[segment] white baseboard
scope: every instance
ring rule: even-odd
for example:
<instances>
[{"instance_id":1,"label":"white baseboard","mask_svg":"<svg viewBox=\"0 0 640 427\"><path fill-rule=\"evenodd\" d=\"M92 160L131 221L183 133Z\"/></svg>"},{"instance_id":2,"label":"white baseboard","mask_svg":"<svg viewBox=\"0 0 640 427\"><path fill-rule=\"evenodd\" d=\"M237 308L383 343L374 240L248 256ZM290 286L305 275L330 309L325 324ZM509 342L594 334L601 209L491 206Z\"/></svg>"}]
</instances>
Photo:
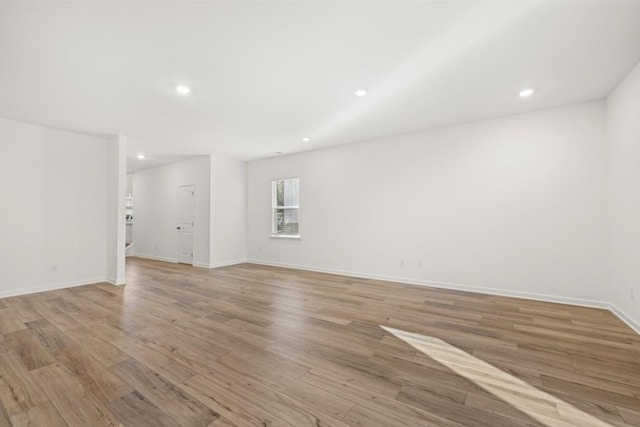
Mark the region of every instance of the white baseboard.
<instances>
[{"instance_id":1,"label":"white baseboard","mask_svg":"<svg viewBox=\"0 0 640 427\"><path fill-rule=\"evenodd\" d=\"M194 262L192 265L195 267L209 269L212 267L208 264L204 263L200 263Z\"/></svg>"},{"instance_id":2,"label":"white baseboard","mask_svg":"<svg viewBox=\"0 0 640 427\"><path fill-rule=\"evenodd\" d=\"M248 259L247 262L262 265L296 269L361 278L395 282L414 285L448 289L494 295L520 298L579 306L606 309L610 311L628 325L636 332L640 335L640 324L613 304L609 302L534 293L518 291L513 291L442 282L432 281L420 281L413 279L348 271L274 262L255 259Z\"/></svg>"},{"instance_id":3,"label":"white baseboard","mask_svg":"<svg viewBox=\"0 0 640 427\"><path fill-rule=\"evenodd\" d=\"M4 298L9 297L25 295L43 292L87 285L106 282L106 277L94 277L90 278L80 279L76 281L69 281L53 283L18 289L7 290L5 291L0 291L0 298Z\"/></svg>"},{"instance_id":4,"label":"white baseboard","mask_svg":"<svg viewBox=\"0 0 640 427\"><path fill-rule=\"evenodd\" d=\"M234 260L221 262L213 264L194 262L192 264L194 267L211 269L221 267L227 266L234 265L247 262L245 258ZM161 257L153 255L136 253L133 257L138 257L148 259L172 263L178 263L177 259Z\"/></svg>"},{"instance_id":5,"label":"white baseboard","mask_svg":"<svg viewBox=\"0 0 640 427\"><path fill-rule=\"evenodd\" d=\"M106 282L110 283L110 284L118 286L125 285L126 283L126 279L124 278L119 278L119 279L107 277L106 280Z\"/></svg>"},{"instance_id":6,"label":"white baseboard","mask_svg":"<svg viewBox=\"0 0 640 427\"><path fill-rule=\"evenodd\" d=\"M248 262L247 261L247 259L243 258L244 259L239 259L215 263L209 268L215 268L224 267Z\"/></svg>"},{"instance_id":7,"label":"white baseboard","mask_svg":"<svg viewBox=\"0 0 640 427\"><path fill-rule=\"evenodd\" d=\"M147 259L166 262L173 263L178 263L178 260L174 258L170 258L162 257L154 255L139 253L135 253L134 257L144 258Z\"/></svg>"},{"instance_id":8,"label":"white baseboard","mask_svg":"<svg viewBox=\"0 0 640 427\"><path fill-rule=\"evenodd\" d=\"M162 257L154 255L146 254L136 253L132 256L136 257L165 262L177 264L178 260L174 258L170 258ZM206 263L194 262L191 264L195 267L209 269L213 267Z\"/></svg>"},{"instance_id":9,"label":"white baseboard","mask_svg":"<svg viewBox=\"0 0 640 427\"><path fill-rule=\"evenodd\" d=\"M610 304L609 309L619 318L623 321L636 332L640 335L640 323L634 320L633 318L613 304Z\"/></svg>"},{"instance_id":10,"label":"white baseboard","mask_svg":"<svg viewBox=\"0 0 640 427\"><path fill-rule=\"evenodd\" d=\"M423 280L418 280L404 277L380 275L333 269L320 268L291 264L277 263L253 259L248 259L249 263L319 272L352 277L395 282L414 285L448 289L502 296L521 298L573 305L601 308L609 308L609 303L600 301L575 298L534 293L519 291L514 291L453 283Z\"/></svg>"}]
</instances>

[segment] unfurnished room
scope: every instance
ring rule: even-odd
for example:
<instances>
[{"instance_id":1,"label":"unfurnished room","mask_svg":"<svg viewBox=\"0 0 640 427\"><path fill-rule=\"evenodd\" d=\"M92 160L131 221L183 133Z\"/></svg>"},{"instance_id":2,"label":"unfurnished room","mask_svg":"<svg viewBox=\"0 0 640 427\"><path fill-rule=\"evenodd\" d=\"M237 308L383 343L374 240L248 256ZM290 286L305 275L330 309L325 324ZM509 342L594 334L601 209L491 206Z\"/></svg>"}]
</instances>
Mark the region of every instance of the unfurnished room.
<instances>
[{"instance_id":1,"label":"unfurnished room","mask_svg":"<svg viewBox=\"0 0 640 427\"><path fill-rule=\"evenodd\" d=\"M608 427L640 426L640 0L548 1L40 1L0 1L0 426L375 427L379 426Z\"/></svg>"}]
</instances>

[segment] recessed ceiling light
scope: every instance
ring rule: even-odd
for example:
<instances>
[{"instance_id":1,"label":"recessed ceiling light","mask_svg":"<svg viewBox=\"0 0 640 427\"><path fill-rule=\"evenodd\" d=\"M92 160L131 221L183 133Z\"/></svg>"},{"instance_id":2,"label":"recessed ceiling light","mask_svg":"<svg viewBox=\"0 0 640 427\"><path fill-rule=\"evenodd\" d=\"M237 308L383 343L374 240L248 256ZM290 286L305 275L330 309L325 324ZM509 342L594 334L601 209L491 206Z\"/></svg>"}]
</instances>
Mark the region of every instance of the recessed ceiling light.
<instances>
[{"instance_id":1,"label":"recessed ceiling light","mask_svg":"<svg viewBox=\"0 0 640 427\"><path fill-rule=\"evenodd\" d=\"M137 155L137 158L143 160L141 159L145 159L145 155L141 153Z\"/></svg>"},{"instance_id":2,"label":"recessed ceiling light","mask_svg":"<svg viewBox=\"0 0 640 427\"><path fill-rule=\"evenodd\" d=\"M524 89L519 92L519 96L525 98L531 96L534 92L534 90L530 88L526 88L528 89Z\"/></svg>"},{"instance_id":3,"label":"recessed ceiling light","mask_svg":"<svg viewBox=\"0 0 640 427\"><path fill-rule=\"evenodd\" d=\"M302 142L309 142L310 140L310 138L308 137L304 137L300 140L302 140Z\"/></svg>"},{"instance_id":4,"label":"recessed ceiling light","mask_svg":"<svg viewBox=\"0 0 640 427\"><path fill-rule=\"evenodd\" d=\"M190 93L191 91L190 87L189 87L185 85L177 85L175 88L175 89L179 94L186 95Z\"/></svg>"},{"instance_id":5,"label":"recessed ceiling light","mask_svg":"<svg viewBox=\"0 0 640 427\"><path fill-rule=\"evenodd\" d=\"M355 91L354 90L354 95L361 97L366 96L368 92L367 89L359 89Z\"/></svg>"}]
</instances>

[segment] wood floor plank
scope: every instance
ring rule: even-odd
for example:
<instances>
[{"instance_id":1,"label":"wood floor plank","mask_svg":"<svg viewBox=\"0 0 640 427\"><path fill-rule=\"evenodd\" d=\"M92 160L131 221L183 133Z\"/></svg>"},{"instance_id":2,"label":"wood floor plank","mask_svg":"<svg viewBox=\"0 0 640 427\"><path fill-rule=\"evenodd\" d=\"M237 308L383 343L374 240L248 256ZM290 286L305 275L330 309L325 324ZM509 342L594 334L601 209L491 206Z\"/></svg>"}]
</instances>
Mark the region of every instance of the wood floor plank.
<instances>
[{"instance_id":1,"label":"wood floor plank","mask_svg":"<svg viewBox=\"0 0 640 427\"><path fill-rule=\"evenodd\" d=\"M24 323L31 322L42 319L42 315L37 312L31 305L23 302L17 302L7 306L12 310L14 316L20 321Z\"/></svg>"},{"instance_id":2,"label":"wood floor plank","mask_svg":"<svg viewBox=\"0 0 640 427\"><path fill-rule=\"evenodd\" d=\"M138 392L133 391L128 394L109 402L109 408L122 423L127 426L154 427L171 427L175 425L175 421L164 412Z\"/></svg>"},{"instance_id":3,"label":"wood floor plank","mask_svg":"<svg viewBox=\"0 0 640 427\"><path fill-rule=\"evenodd\" d=\"M68 425L55 407L50 401L44 403L29 409L28 411L17 414L11 417L11 422L14 427L25 427L29 426L36 427L40 426L53 427L65 427Z\"/></svg>"},{"instance_id":4,"label":"wood floor plank","mask_svg":"<svg viewBox=\"0 0 640 427\"><path fill-rule=\"evenodd\" d=\"M26 367L31 370L50 365L55 363L55 359L44 347L33 331L27 328L23 330L19 330L6 335L5 340L5 344L7 348L15 352L20 358Z\"/></svg>"},{"instance_id":5,"label":"wood floor plank","mask_svg":"<svg viewBox=\"0 0 640 427\"><path fill-rule=\"evenodd\" d=\"M0 401L0 427L9 427L13 424L12 423L6 410L1 400Z\"/></svg>"},{"instance_id":6,"label":"wood floor plank","mask_svg":"<svg viewBox=\"0 0 640 427\"><path fill-rule=\"evenodd\" d=\"M634 410L626 408L618 408L619 413L623 420L630 425L640 426L640 407L636 409L638 410Z\"/></svg>"},{"instance_id":7,"label":"wood floor plank","mask_svg":"<svg viewBox=\"0 0 640 427\"><path fill-rule=\"evenodd\" d=\"M20 319L15 311L11 308L0 309L0 334L9 334L16 331L27 329L27 326Z\"/></svg>"},{"instance_id":8,"label":"wood floor plank","mask_svg":"<svg viewBox=\"0 0 640 427\"><path fill-rule=\"evenodd\" d=\"M241 395L245 398L293 426L331 426L342 427L347 425L341 421L325 413L318 407L311 405L307 405L295 398L272 389L256 382L250 381L244 381L243 383L232 386L231 391Z\"/></svg>"},{"instance_id":9,"label":"wood floor plank","mask_svg":"<svg viewBox=\"0 0 640 427\"><path fill-rule=\"evenodd\" d=\"M111 343L83 326L78 327L66 332L68 336L76 342L103 366L107 367L127 359L129 356Z\"/></svg>"},{"instance_id":10,"label":"wood floor plank","mask_svg":"<svg viewBox=\"0 0 640 427\"><path fill-rule=\"evenodd\" d=\"M9 416L24 412L40 404L48 401L49 399L30 372L24 365L18 355L11 351L4 353L0 353L0 401Z\"/></svg>"},{"instance_id":11,"label":"wood floor plank","mask_svg":"<svg viewBox=\"0 0 640 427\"><path fill-rule=\"evenodd\" d=\"M241 379L236 385L252 386L254 384L258 383L292 398L299 403L299 408L315 408L319 413L330 416L335 419L342 419L349 411L352 407L354 403L336 396L332 393L319 387L312 387L307 383L285 373L273 380L266 379L262 376L247 376Z\"/></svg>"},{"instance_id":12,"label":"wood floor plank","mask_svg":"<svg viewBox=\"0 0 640 427\"><path fill-rule=\"evenodd\" d=\"M0 425L251 426L551 426L640 426L640 336L607 310L280 268L243 264L210 270L128 257L126 287L99 284L0 299Z\"/></svg>"},{"instance_id":13,"label":"wood floor plank","mask_svg":"<svg viewBox=\"0 0 640 427\"><path fill-rule=\"evenodd\" d=\"M220 418L209 425L209 427L238 427L238 425L225 418Z\"/></svg>"},{"instance_id":14,"label":"wood floor plank","mask_svg":"<svg viewBox=\"0 0 640 427\"><path fill-rule=\"evenodd\" d=\"M31 322L28 324L30 329L43 347L49 354L54 355L58 352L79 347L78 343L70 338L59 329L45 320L35 322Z\"/></svg>"},{"instance_id":15,"label":"wood floor plank","mask_svg":"<svg viewBox=\"0 0 640 427\"><path fill-rule=\"evenodd\" d=\"M63 363L66 367L78 380L82 384L83 390L94 398L104 403L117 398L134 391L126 382L104 367L88 353L81 348L77 347L69 347L55 353L56 359Z\"/></svg>"},{"instance_id":16,"label":"wood floor plank","mask_svg":"<svg viewBox=\"0 0 640 427\"><path fill-rule=\"evenodd\" d=\"M289 425L277 416L264 409L243 395L231 390L230 385L218 382L215 377L206 377L198 374L179 386L191 394L208 407L218 413L223 417L241 426L246 425L273 426L278 425Z\"/></svg>"},{"instance_id":17,"label":"wood floor plank","mask_svg":"<svg viewBox=\"0 0 640 427\"><path fill-rule=\"evenodd\" d=\"M164 378L158 373L153 371L137 361L131 359L119 363L113 366L112 370L148 400L168 413L180 425L207 425L219 417L217 413L204 405L169 381Z\"/></svg>"},{"instance_id":18,"label":"wood floor plank","mask_svg":"<svg viewBox=\"0 0 640 427\"><path fill-rule=\"evenodd\" d=\"M59 413L70 426L83 426L96 425L119 426L119 422L114 416L103 404L92 399L84 390L79 380L60 362L33 370L33 374Z\"/></svg>"}]
</instances>

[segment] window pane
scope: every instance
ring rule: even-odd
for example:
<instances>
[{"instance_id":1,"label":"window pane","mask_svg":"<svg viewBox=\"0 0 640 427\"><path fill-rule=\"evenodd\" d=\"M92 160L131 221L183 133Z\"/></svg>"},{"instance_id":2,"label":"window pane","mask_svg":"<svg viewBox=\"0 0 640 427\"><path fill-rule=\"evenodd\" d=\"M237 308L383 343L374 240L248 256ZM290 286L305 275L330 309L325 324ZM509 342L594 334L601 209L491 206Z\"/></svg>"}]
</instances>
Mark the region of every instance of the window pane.
<instances>
[{"instance_id":1,"label":"window pane","mask_svg":"<svg viewBox=\"0 0 640 427\"><path fill-rule=\"evenodd\" d=\"M289 179L272 181L272 234L277 235L288 235L299 236L299 217L298 213L299 203L299 178Z\"/></svg>"},{"instance_id":2,"label":"window pane","mask_svg":"<svg viewBox=\"0 0 640 427\"><path fill-rule=\"evenodd\" d=\"M283 206L284 204L284 193L285 181L277 181L276 184L276 202L277 206Z\"/></svg>"},{"instance_id":3,"label":"window pane","mask_svg":"<svg viewBox=\"0 0 640 427\"><path fill-rule=\"evenodd\" d=\"M276 212L277 229L277 234L298 235L299 233L298 209L277 209Z\"/></svg>"},{"instance_id":4,"label":"window pane","mask_svg":"<svg viewBox=\"0 0 640 427\"><path fill-rule=\"evenodd\" d=\"M282 181L284 185L283 192L283 202L284 202L281 206L299 206L299 179L293 179L289 180Z\"/></svg>"}]
</instances>

